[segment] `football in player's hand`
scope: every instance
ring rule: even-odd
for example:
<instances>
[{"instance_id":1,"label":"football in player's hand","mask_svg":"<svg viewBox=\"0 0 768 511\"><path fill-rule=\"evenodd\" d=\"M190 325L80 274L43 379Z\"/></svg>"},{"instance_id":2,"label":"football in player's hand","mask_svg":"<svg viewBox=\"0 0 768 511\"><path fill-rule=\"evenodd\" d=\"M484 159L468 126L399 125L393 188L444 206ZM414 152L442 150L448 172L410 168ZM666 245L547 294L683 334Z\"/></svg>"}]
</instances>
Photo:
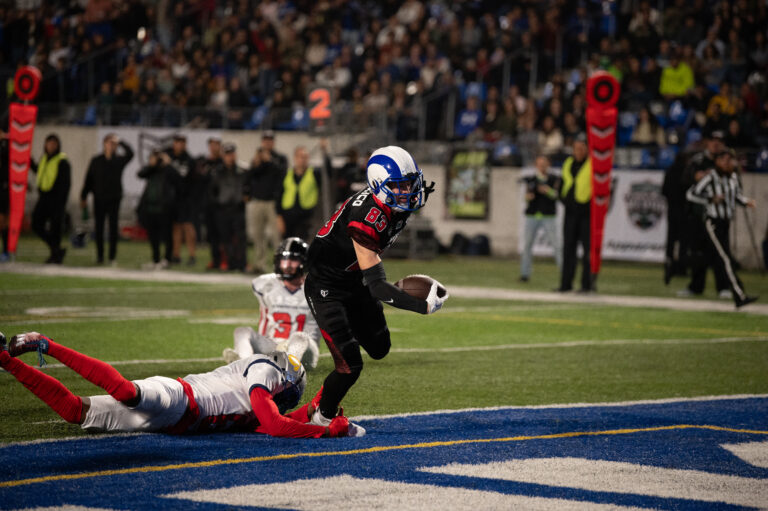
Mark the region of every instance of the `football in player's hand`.
<instances>
[{"instance_id":1,"label":"football in player's hand","mask_svg":"<svg viewBox=\"0 0 768 511\"><path fill-rule=\"evenodd\" d=\"M426 300L429 294L432 285L434 281L431 277L424 275L410 275L398 281L394 285L402 290L406 293L418 299ZM438 289L438 296L440 297L445 296L446 292L445 288L440 285Z\"/></svg>"}]
</instances>

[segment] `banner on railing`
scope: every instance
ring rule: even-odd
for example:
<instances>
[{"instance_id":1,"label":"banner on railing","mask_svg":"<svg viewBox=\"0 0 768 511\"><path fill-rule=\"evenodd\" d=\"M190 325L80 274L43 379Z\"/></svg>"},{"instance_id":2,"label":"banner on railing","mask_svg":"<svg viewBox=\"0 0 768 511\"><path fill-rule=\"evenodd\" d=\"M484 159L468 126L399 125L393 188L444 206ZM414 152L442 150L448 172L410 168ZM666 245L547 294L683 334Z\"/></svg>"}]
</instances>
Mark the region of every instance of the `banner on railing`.
<instances>
[{"instance_id":1,"label":"banner on railing","mask_svg":"<svg viewBox=\"0 0 768 511\"><path fill-rule=\"evenodd\" d=\"M586 118L588 146L593 169L590 227L590 261L593 278L599 273L603 242L603 231L611 194L611 171L616 140L616 125L618 112L615 106L619 98L620 86L617 80L609 73L599 70L591 76L587 82L587 103Z\"/></svg>"},{"instance_id":2,"label":"banner on railing","mask_svg":"<svg viewBox=\"0 0 768 511\"><path fill-rule=\"evenodd\" d=\"M11 102L9 110L9 129L8 133L9 145L9 215L8 252L15 255L19 236L23 221L32 143L37 116L37 106L25 104L34 99L38 92L41 76L40 72L37 68L30 66L24 66L16 73L14 83L14 91L17 97L25 103Z\"/></svg>"},{"instance_id":3,"label":"banner on railing","mask_svg":"<svg viewBox=\"0 0 768 511\"><path fill-rule=\"evenodd\" d=\"M453 219L467 219L480 220L488 218L490 189L490 153L486 150L455 150L447 168L446 191L446 217Z\"/></svg>"}]
</instances>

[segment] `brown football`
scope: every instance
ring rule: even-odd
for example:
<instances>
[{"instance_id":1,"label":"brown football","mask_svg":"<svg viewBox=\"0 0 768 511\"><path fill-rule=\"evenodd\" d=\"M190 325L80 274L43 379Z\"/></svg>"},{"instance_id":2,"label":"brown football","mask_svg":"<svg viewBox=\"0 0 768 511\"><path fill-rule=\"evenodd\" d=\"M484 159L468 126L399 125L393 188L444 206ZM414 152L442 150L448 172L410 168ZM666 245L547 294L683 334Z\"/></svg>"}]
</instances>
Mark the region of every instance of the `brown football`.
<instances>
[{"instance_id":1,"label":"brown football","mask_svg":"<svg viewBox=\"0 0 768 511\"><path fill-rule=\"evenodd\" d=\"M432 278L425 275L410 275L398 281L394 285L413 297L421 299L426 299L428 295L433 282ZM440 296L444 295L445 291L442 285L438 291L438 295Z\"/></svg>"}]
</instances>

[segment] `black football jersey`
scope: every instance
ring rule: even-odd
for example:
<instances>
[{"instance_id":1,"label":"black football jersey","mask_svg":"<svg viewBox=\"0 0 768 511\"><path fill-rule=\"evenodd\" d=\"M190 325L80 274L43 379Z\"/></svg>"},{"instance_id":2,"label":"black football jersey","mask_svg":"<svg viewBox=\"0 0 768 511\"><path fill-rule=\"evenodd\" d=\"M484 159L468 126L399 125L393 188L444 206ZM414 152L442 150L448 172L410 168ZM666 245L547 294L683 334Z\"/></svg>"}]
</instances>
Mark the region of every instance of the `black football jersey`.
<instances>
[{"instance_id":1,"label":"black football jersey","mask_svg":"<svg viewBox=\"0 0 768 511\"><path fill-rule=\"evenodd\" d=\"M358 244L379 254L392 244L405 226L410 212L396 212L376 198L368 188L349 197L318 232L309 248L307 259L308 272L317 282L333 288L348 288L358 286L362 287L362 276L352 242L353 238Z\"/></svg>"}]
</instances>

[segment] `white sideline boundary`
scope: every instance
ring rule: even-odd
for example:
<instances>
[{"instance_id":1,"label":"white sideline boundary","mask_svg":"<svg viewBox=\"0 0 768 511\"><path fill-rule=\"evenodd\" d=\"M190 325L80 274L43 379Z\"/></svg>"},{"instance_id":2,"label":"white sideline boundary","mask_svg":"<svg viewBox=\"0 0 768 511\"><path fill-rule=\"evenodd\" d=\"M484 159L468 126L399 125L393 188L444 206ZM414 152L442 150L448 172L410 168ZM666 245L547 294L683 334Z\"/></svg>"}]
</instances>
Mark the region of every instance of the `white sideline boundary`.
<instances>
[{"instance_id":1,"label":"white sideline boundary","mask_svg":"<svg viewBox=\"0 0 768 511\"><path fill-rule=\"evenodd\" d=\"M684 311L736 312L732 301L724 301L663 297L564 293L464 286L449 286L452 296L461 298L549 302L554 303L571 303L610 306L659 308ZM205 274L163 270L159 271L145 271L129 269L99 267L89 268L14 262L0 265L0 273L11 273L46 276L59 276L154 282L169 282L201 284L224 284L249 286L253 276L238 274ZM747 306L737 312L760 315L768 315L768 304L758 303Z\"/></svg>"},{"instance_id":2,"label":"white sideline boundary","mask_svg":"<svg viewBox=\"0 0 768 511\"><path fill-rule=\"evenodd\" d=\"M652 399L629 401L588 403L567 403L514 406L516 405L478 408L450 409L394 414L372 415L362 415L349 417L350 420L377 420L427 416L443 414L451 414L492 411L536 410L547 409L566 409L592 407L607 408L690 402L705 402L729 400L742 400L768 398L768 394L737 394L735 395L717 395ZM115 438L151 435L158 433L110 433L108 434L93 434L85 436L80 436L46 439L0 444L0 449L18 446L43 444L54 442L89 440L108 438Z\"/></svg>"}]
</instances>

